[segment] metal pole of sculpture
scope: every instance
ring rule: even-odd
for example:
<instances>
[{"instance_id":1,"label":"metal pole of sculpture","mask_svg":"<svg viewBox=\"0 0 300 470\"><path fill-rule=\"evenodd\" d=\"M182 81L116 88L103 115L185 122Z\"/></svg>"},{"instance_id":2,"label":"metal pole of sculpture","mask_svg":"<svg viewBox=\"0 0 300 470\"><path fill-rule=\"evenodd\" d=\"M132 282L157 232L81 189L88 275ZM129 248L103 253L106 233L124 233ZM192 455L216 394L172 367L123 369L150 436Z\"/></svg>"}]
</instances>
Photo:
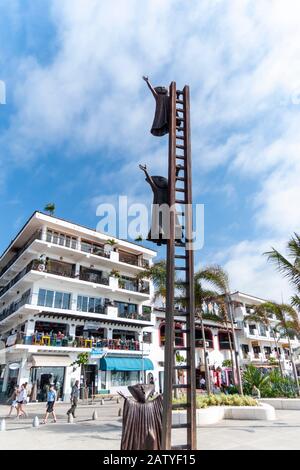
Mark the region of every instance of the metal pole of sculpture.
<instances>
[{"instance_id":1,"label":"metal pole of sculpture","mask_svg":"<svg viewBox=\"0 0 300 470\"><path fill-rule=\"evenodd\" d=\"M176 89L176 83L172 82L168 91L165 87L153 87L150 83L148 77L143 77L155 98L156 108L151 133L156 136L162 136L169 133L168 181L163 177L151 177L148 173L145 165L140 165L146 176L146 180L150 185L154 194L154 202L159 204L167 202L170 208L166 220L152 216L152 227L147 239L159 245L163 243L162 238L168 227L167 248L167 286L165 340L165 354L162 431L161 448L167 450L172 448L189 449L196 449L196 388L195 365L194 275L194 254L191 246L192 236L192 197L190 119L189 87L185 86L182 91ZM186 333L186 346L175 346L174 308L175 304L175 271L182 271L185 275L182 284L185 289L185 299L186 311L179 314L186 316L186 329L180 331ZM186 390L186 403L180 405L181 409L185 409L187 421L186 428L186 443L180 446L172 446L172 431L176 426L172 424L173 390L180 388ZM175 365L174 357L177 350L186 352L186 365ZM180 369L185 371L185 383L174 384L174 371ZM178 233L178 216L182 216L183 222Z\"/></svg>"}]
</instances>

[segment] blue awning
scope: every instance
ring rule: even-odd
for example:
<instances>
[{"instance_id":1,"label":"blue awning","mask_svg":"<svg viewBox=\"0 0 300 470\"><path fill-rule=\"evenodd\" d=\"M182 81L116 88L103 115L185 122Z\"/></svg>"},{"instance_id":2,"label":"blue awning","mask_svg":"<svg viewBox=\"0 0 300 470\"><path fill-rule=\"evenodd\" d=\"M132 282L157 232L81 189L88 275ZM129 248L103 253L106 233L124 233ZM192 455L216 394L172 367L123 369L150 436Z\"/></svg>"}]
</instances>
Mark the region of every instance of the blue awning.
<instances>
[{"instance_id":1,"label":"blue awning","mask_svg":"<svg viewBox=\"0 0 300 470\"><path fill-rule=\"evenodd\" d=\"M150 370L154 370L153 364L151 360L147 358L141 359L143 358L123 357L106 357L100 359L100 370L124 371L133 371Z\"/></svg>"}]
</instances>

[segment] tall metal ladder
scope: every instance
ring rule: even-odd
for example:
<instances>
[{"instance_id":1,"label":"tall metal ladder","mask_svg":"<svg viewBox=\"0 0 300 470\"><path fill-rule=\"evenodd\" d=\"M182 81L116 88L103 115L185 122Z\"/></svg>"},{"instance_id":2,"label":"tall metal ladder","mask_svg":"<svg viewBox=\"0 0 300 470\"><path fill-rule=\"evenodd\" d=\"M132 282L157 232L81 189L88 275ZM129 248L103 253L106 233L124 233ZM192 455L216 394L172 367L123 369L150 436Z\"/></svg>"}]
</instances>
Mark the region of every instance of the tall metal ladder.
<instances>
[{"instance_id":1,"label":"tall metal ladder","mask_svg":"<svg viewBox=\"0 0 300 470\"><path fill-rule=\"evenodd\" d=\"M166 450L173 449L196 449L197 445L196 436L196 388L195 365L195 330L194 307L194 258L193 251L187 247L187 243L192 240L192 196L190 122L190 106L189 87L185 86L182 91L176 90L176 83L172 82L170 86L170 120L169 143L169 170L168 174L169 188L169 200L170 206L176 208L176 216L183 218L182 227L183 237L182 241L175 240L175 211L170 213L170 236L167 243L167 287L166 310L164 386L163 403L163 427L162 448ZM175 346L174 308L176 303L175 290L176 272L184 273L185 304L186 308L184 312L180 312L179 316L186 315L186 328L179 331L186 334L186 344L182 346ZM172 409L178 409L178 405L172 405L173 391L180 388L186 392L186 402L179 407L186 412L186 424L172 425ZM178 428L186 428L186 440L182 445L172 446L173 435L172 430ZM176 365L175 356L177 351L186 351L186 365ZM175 378L178 370L184 370L185 383L177 384ZM178 205L184 204L184 210L179 210Z\"/></svg>"}]
</instances>

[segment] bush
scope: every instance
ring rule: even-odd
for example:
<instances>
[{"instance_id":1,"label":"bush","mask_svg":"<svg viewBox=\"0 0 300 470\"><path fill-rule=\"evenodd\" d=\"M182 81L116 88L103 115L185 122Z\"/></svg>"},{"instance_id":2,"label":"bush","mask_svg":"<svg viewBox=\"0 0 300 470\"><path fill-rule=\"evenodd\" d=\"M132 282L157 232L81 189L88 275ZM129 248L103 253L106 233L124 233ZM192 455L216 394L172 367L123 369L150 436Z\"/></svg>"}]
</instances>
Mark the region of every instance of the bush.
<instances>
[{"instance_id":1,"label":"bush","mask_svg":"<svg viewBox=\"0 0 300 470\"><path fill-rule=\"evenodd\" d=\"M277 368L272 370L266 374L262 374L261 370L250 364L246 369L243 374L243 384L244 392L249 395L252 393L252 389L254 385L260 390L261 396L263 398L273 398L282 397L293 398L297 396L297 390L296 385L294 381L291 377L282 377L280 372Z\"/></svg>"},{"instance_id":2,"label":"bush","mask_svg":"<svg viewBox=\"0 0 300 470\"><path fill-rule=\"evenodd\" d=\"M249 396L241 396L236 394L234 395L219 394L217 395L197 395L196 400L196 404L198 409L206 408L210 406L257 406L258 404L257 400ZM185 395L178 399L173 401L174 404L181 404L186 402L186 398Z\"/></svg>"}]
</instances>

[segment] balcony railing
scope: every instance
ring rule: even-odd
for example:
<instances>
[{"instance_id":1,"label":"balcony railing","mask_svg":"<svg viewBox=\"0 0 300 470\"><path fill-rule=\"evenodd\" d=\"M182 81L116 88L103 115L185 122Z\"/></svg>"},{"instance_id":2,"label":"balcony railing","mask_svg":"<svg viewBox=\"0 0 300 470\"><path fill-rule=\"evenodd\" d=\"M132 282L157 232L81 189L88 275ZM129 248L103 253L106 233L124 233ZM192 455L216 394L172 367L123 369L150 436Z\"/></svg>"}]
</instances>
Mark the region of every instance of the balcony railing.
<instances>
[{"instance_id":1,"label":"balcony railing","mask_svg":"<svg viewBox=\"0 0 300 470\"><path fill-rule=\"evenodd\" d=\"M198 348L203 348L204 346L204 344L203 339L196 339L195 342L195 347ZM207 348L212 349L213 349L213 341L211 340L206 339L205 341L206 345Z\"/></svg>"},{"instance_id":2,"label":"balcony railing","mask_svg":"<svg viewBox=\"0 0 300 470\"><path fill-rule=\"evenodd\" d=\"M130 312L118 311L118 317L123 318L138 320L143 321L151 321L151 312L142 312L141 314L136 311L137 312Z\"/></svg>"},{"instance_id":3,"label":"balcony railing","mask_svg":"<svg viewBox=\"0 0 300 470\"><path fill-rule=\"evenodd\" d=\"M84 272L85 273L80 273L79 278L81 280L98 284L107 285L109 285L109 278L107 277L103 277L102 275L98 275L94 273L90 273Z\"/></svg>"},{"instance_id":4,"label":"balcony railing","mask_svg":"<svg viewBox=\"0 0 300 470\"><path fill-rule=\"evenodd\" d=\"M29 295L30 296L26 296L15 302L12 302L8 307L3 310L2 311L0 315L0 322L2 321L14 313L20 308L24 305L28 303L30 304L31 302L31 296Z\"/></svg>"},{"instance_id":5,"label":"balcony railing","mask_svg":"<svg viewBox=\"0 0 300 470\"><path fill-rule=\"evenodd\" d=\"M150 290L149 283L142 281L139 282L135 280L128 280L120 278L119 281L119 288L131 291L136 292L147 294L149 294Z\"/></svg>"},{"instance_id":6,"label":"balcony railing","mask_svg":"<svg viewBox=\"0 0 300 470\"><path fill-rule=\"evenodd\" d=\"M24 247L20 248L10 261L1 269L0 273L0 277L7 271L22 254L36 239L42 239L42 233L40 229L33 234L23 246Z\"/></svg>"},{"instance_id":7,"label":"balcony railing","mask_svg":"<svg viewBox=\"0 0 300 470\"><path fill-rule=\"evenodd\" d=\"M47 346L56 347L62 347L85 348L90 349L94 347L101 348L106 348L114 350L123 350L140 351L140 345L139 341L132 339L133 340L115 339L109 339L88 337L78 336L74 337L62 335L42 333L37 333L27 336L19 332L16 336L15 344Z\"/></svg>"}]
</instances>

